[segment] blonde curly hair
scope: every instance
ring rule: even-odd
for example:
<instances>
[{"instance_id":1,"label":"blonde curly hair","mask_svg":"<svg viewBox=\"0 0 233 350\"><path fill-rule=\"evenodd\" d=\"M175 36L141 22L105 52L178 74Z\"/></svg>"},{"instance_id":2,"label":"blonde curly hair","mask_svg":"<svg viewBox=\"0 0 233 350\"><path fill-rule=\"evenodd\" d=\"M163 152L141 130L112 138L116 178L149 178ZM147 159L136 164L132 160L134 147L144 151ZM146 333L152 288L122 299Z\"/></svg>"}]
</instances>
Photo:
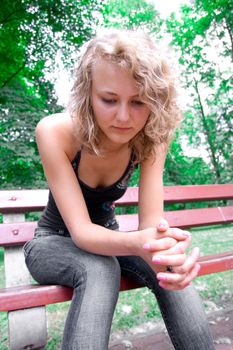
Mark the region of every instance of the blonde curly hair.
<instances>
[{"instance_id":1,"label":"blonde curly hair","mask_svg":"<svg viewBox=\"0 0 233 350\"><path fill-rule=\"evenodd\" d=\"M79 141L92 152L100 156L100 150L99 148L101 131L96 122L91 103L92 74L92 70L96 60L102 59L120 66L126 69L131 73L137 84L139 91L139 96L144 103L146 103L150 110L150 114L145 126L130 142L129 145L136 156L136 161L141 162L152 155L156 156L156 150L157 146L163 143L168 144L181 118L181 113L177 105L175 83L166 60L161 56L154 43L149 36L143 33L127 30L115 30L102 35L97 36L90 41L84 53L81 57L79 64L75 72L75 80L72 88L68 105L68 110L74 120Z\"/></svg>"}]
</instances>

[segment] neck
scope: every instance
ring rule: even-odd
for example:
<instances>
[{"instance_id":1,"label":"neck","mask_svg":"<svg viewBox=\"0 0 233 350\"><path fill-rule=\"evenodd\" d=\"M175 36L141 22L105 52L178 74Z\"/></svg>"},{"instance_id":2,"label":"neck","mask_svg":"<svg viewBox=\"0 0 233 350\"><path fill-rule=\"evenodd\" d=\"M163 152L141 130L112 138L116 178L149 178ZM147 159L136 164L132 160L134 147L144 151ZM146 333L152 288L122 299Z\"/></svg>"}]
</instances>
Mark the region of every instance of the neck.
<instances>
[{"instance_id":1,"label":"neck","mask_svg":"<svg viewBox=\"0 0 233 350\"><path fill-rule=\"evenodd\" d=\"M103 155L114 154L120 152L125 151L129 149L129 143L121 144L113 143L106 139L102 139L100 143L100 151Z\"/></svg>"}]
</instances>

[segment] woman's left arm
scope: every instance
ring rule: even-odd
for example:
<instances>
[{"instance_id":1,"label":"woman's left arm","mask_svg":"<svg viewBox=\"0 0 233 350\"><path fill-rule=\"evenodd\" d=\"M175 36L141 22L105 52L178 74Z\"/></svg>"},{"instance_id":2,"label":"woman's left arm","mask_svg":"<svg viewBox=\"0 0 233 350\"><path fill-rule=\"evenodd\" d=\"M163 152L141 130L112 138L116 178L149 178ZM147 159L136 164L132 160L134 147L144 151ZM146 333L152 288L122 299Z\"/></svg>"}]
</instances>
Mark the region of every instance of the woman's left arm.
<instances>
[{"instance_id":1,"label":"woman's left arm","mask_svg":"<svg viewBox=\"0 0 233 350\"><path fill-rule=\"evenodd\" d=\"M163 232L177 230L177 228L173 229L169 228L165 220L165 228L160 229L159 225L163 220L163 173L166 156L167 147L163 143L157 148L156 159L148 159L141 164L140 170L139 193L139 229L145 229L151 227L157 227L159 233L162 240L163 238ZM175 290L182 289L190 283L192 279L196 277L200 266L196 262L199 255L198 248L194 248L190 255L186 257L185 250L189 245L191 241L191 236L187 233L187 239L179 242L170 249L158 250L156 249L157 243L152 241L147 246L148 252L153 253L153 262L161 267L161 272L157 273L157 277L160 281L160 285L165 288L171 290ZM165 271L167 265L172 266L173 270L172 274Z\"/></svg>"},{"instance_id":2,"label":"woman's left arm","mask_svg":"<svg viewBox=\"0 0 233 350\"><path fill-rule=\"evenodd\" d=\"M144 229L150 227L157 227L161 220L163 216L163 174L164 166L166 155L166 145L162 144L158 148L156 154L156 159L151 158L144 161L140 166L139 193L139 229Z\"/></svg>"}]
</instances>

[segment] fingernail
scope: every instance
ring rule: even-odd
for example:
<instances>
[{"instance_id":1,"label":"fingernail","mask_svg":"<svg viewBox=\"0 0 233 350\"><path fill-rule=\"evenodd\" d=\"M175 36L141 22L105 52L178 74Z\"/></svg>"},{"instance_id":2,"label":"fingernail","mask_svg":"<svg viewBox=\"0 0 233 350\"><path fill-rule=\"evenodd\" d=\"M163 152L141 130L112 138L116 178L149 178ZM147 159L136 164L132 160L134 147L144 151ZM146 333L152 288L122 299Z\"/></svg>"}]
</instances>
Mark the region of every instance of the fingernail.
<instances>
[{"instance_id":1,"label":"fingernail","mask_svg":"<svg viewBox=\"0 0 233 350\"><path fill-rule=\"evenodd\" d=\"M162 261L161 257L155 256L157 257L153 257L152 260L153 262L158 264L161 263L161 259Z\"/></svg>"},{"instance_id":2,"label":"fingernail","mask_svg":"<svg viewBox=\"0 0 233 350\"><path fill-rule=\"evenodd\" d=\"M143 249L147 250L150 249L150 244L149 243L145 243L143 246Z\"/></svg>"},{"instance_id":3,"label":"fingernail","mask_svg":"<svg viewBox=\"0 0 233 350\"><path fill-rule=\"evenodd\" d=\"M161 288L165 288L165 284L163 284L160 280L159 285Z\"/></svg>"},{"instance_id":4,"label":"fingernail","mask_svg":"<svg viewBox=\"0 0 233 350\"><path fill-rule=\"evenodd\" d=\"M167 222L165 220L161 220L158 227L160 228L164 228L168 226Z\"/></svg>"},{"instance_id":5,"label":"fingernail","mask_svg":"<svg viewBox=\"0 0 233 350\"><path fill-rule=\"evenodd\" d=\"M157 276L158 279L162 281L166 281L167 280L167 276L161 273Z\"/></svg>"},{"instance_id":6,"label":"fingernail","mask_svg":"<svg viewBox=\"0 0 233 350\"><path fill-rule=\"evenodd\" d=\"M191 235L191 233L187 231L183 231L183 236L188 237L192 236Z\"/></svg>"}]
</instances>

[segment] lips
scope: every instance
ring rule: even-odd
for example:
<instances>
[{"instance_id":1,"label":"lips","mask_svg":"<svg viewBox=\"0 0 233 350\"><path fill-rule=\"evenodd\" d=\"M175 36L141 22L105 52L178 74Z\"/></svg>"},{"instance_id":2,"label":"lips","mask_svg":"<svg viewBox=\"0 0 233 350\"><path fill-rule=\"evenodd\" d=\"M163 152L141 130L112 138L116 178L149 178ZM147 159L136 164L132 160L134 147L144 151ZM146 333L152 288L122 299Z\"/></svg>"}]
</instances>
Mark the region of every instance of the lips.
<instances>
[{"instance_id":1,"label":"lips","mask_svg":"<svg viewBox=\"0 0 233 350\"><path fill-rule=\"evenodd\" d=\"M133 128L127 127L128 128L124 127L117 127L113 126L114 129L118 131L125 132L129 131Z\"/></svg>"}]
</instances>

